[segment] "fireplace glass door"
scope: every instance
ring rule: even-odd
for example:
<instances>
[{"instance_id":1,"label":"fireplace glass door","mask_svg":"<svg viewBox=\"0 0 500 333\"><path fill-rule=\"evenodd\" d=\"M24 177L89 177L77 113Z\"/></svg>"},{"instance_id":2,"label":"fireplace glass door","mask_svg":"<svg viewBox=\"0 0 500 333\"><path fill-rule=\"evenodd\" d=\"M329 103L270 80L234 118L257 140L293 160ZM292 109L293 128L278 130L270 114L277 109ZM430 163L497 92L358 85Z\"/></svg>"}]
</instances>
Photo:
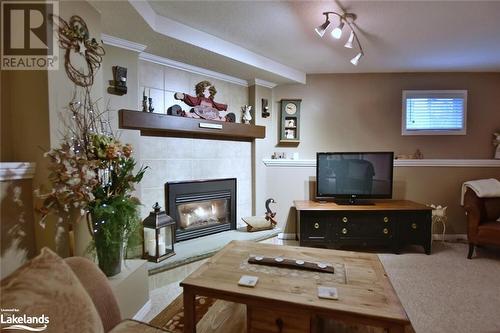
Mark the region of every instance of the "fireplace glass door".
<instances>
[{"instance_id":1,"label":"fireplace glass door","mask_svg":"<svg viewBox=\"0 0 500 333\"><path fill-rule=\"evenodd\" d=\"M216 199L212 200L198 201L180 204L177 207L179 219L178 224L178 228L184 231L196 228L211 226L213 225L230 223L230 208L228 199Z\"/></svg>"}]
</instances>

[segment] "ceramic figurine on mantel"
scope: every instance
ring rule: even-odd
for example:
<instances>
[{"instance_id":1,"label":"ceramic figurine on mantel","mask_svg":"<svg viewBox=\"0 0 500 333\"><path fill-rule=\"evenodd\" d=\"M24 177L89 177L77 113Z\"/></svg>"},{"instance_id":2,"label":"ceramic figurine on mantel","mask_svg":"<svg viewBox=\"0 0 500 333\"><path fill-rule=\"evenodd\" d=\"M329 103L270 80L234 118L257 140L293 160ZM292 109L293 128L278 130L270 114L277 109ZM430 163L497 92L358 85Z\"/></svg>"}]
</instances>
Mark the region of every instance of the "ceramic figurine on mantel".
<instances>
[{"instance_id":1,"label":"ceramic figurine on mantel","mask_svg":"<svg viewBox=\"0 0 500 333\"><path fill-rule=\"evenodd\" d=\"M153 103L153 99L150 96L150 91L149 89L148 100L149 104L148 111L151 113L155 112L154 111Z\"/></svg>"},{"instance_id":2,"label":"ceramic figurine on mantel","mask_svg":"<svg viewBox=\"0 0 500 333\"><path fill-rule=\"evenodd\" d=\"M250 124L250 122L252 119L251 112L252 106L246 105L245 105L241 107L242 113L242 119L244 124Z\"/></svg>"}]
</instances>

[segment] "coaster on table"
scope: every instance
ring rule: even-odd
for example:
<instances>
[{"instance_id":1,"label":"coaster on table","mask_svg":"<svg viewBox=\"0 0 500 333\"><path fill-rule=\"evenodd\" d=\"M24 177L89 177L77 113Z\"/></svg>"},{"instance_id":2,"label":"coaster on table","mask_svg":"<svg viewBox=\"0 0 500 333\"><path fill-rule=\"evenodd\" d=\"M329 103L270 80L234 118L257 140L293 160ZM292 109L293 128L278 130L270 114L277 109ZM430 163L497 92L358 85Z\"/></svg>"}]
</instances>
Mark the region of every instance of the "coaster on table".
<instances>
[{"instance_id":1,"label":"coaster on table","mask_svg":"<svg viewBox=\"0 0 500 333\"><path fill-rule=\"evenodd\" d=\"M238 283L238 285L248 287L255 287L258 281L258 277L256 276L242 275Z\"/></svg>"},{"instance_id":2,"label":"coaster on table","mask_svg":"<svg viewBox=\"0 0 500 333\"><path fill-rule=\"evenodd\" d=\"M337 288L334 287L318 286L318 297L320 298L329 299L338 300L338 293Z\"/></svg>"}]
</instances>

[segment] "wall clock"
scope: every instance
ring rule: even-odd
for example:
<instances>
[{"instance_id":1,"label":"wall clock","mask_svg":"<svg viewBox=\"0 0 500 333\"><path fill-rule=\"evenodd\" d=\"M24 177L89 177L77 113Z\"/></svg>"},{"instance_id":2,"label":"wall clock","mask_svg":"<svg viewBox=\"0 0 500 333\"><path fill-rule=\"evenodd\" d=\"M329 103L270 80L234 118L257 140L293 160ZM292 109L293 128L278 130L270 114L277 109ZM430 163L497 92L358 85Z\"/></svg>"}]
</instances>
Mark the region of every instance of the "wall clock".
<instances>
[{"instance_id":1,"label":"wall clock","mask_svg":"<svg viewBox=\"0 0 500 333\"><path fill-rule=\"evenodd\" d=\"M280 132L280 143L290 143L299 144L300 140L300 133L299 129L300 125L300 111L301 99L282 99L281 102Z\"/></svg>"}]
</instances>

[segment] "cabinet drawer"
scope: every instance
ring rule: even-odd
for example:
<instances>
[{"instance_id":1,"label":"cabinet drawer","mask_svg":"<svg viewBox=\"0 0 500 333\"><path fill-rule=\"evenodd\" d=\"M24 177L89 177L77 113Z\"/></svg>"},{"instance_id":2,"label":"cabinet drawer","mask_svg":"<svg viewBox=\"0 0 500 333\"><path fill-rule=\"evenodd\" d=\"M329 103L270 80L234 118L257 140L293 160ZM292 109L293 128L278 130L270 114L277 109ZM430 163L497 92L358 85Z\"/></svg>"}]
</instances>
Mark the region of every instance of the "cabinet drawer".
<instances>
[{"instance_id":1,"label":"cabinet drawer","mask_svg":"<svg viewBox=\"0 0 500 333\"><path fill-rule=\"evenodd\" d=\"M247 309L247 324L249 333L306 333L311 331L311 318L309 314L303 314L295 312L279 311L273 309L261 308L256 308L248 306Z\"/></svg>"},{"instance_id":2,"label":"cabinet drawer","mask_svg":"<svg viewBox=\"0 0 500 333\"><path fill-rule=\"evenodd\" d=\"M335 232L336 236L340 238L353 238L376 239L387 239L392 238L394 231L394 218L391 214L377 213L358 213L356 214L348 213L338 215Z\"/></svg>"},{"instance_id":3,"label":"cabinet drawer","mask_svg":"<svg viewBox=\"0 0 500 333\"><path fill-rule=\"evenodd\" d=\"M410 214L402 215L398 224L400 231L401 238L408 241L417 241L425 240L429 237L431 237L431 226L430 213L426 212L415 212Z\"/></svg>"},{"instance_id":4,"label":"cabinet drawer","mask_svg":"<svg viewBox=\"0 0 500 333\"><path fill-rule=\"evenodd\" d=\"M300 229L301 239L309 241L324 241L329 239L329 235L331 227L331 223L335 220L327 215L320 212L302 212L300 216Z\"/></svg>"}]
</instances>

